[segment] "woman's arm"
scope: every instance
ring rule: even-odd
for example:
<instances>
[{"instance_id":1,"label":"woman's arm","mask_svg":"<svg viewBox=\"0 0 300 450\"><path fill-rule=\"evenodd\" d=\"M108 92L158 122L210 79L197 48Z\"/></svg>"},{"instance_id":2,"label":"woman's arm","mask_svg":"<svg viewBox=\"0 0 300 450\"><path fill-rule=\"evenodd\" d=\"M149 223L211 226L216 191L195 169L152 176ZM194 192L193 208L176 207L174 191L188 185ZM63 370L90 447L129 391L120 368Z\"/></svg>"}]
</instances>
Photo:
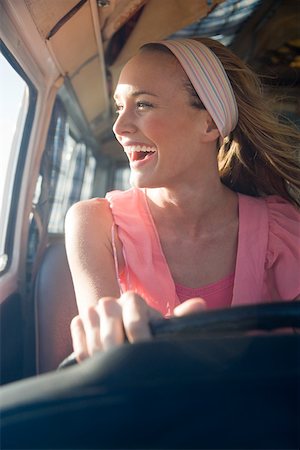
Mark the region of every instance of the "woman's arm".
<instances>
[{"instance_id":1,"label":"woman's arm","mask_svg":"<svg viewBox=\"0 0 300 450\"><path fill-rule=\"evenodd\" d=\"M120 293L116 274L114 258L112 246L112 234L113 220L109 204L106 199L93 199L80 202L72 206L68 212L65 223L66 241L66 249L70 268L74 285L79 313L85 315L88 308L97 304L99 298L108 296L119 297ZM121 244L117 241L119 248Z\"/></svg>"}]
</instances>

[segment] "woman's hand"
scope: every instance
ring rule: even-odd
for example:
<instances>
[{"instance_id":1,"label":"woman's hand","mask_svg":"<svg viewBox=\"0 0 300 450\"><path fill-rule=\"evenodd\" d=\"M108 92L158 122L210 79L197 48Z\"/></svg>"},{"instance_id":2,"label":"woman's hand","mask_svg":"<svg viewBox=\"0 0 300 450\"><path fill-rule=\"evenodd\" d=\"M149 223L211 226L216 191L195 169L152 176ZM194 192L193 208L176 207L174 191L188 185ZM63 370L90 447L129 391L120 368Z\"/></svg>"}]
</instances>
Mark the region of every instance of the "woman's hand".
<instances>
[{"instance_id":1,"label":"woman's hand","mask_svg":"<svg viewBox=\"0 0 300 450\"><path fill-rule=\"evenodd\" d=\"M111 297L102 298L98 301L97 305L88 309L84 315L76 316L71 323L71 330L74 352L78 363L82 361L96 352L110 349L118 345L123 343L126 339L132 343L151 339L151 334L149 326L149 320L163 317L160 313L147 305L143 298L134 292L126 292L118 299ZM174 315L178 317L205 309L205 303L202 299L196 298L185 302L174 309Z\"/></svg>"}]
</instances>

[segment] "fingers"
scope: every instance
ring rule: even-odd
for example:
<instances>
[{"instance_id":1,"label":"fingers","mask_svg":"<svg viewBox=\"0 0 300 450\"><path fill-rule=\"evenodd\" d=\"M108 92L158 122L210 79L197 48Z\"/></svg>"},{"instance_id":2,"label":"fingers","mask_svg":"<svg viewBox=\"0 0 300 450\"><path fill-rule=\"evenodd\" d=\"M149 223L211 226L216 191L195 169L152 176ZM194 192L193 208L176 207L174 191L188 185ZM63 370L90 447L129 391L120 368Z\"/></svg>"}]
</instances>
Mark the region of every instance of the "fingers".
<instances>
[{"instance_id":1,"label":"fingers","mask_svg":"<svg viewBox=\"0 0 300 450\"><path fill-rule=\"evenodd\" d=\"M133 292L127 292L118 299L110 297L100 299L97 305L88 309L84 315L75 317L71 323L71 331L74 351L77 361L81 362L98 351L108 350L124 342L126 336L130 342L135 342L147 340L151 338L149 323L150 318L161 317L161 314L148 306L144 300L137 294Z\"/></svg>"},{"instance_id":2,"label":"fingers","mask_svg":"<svg viewBox=\"0 0 300 450\"><path fill-rule=\"evenodd\" d=\"M93 307L91 307L81 316L76 316L71 323L71 332L74 352L76 356L77 361L80 362L98 351L107 350L124 341L124 334L122 320L122 313L120 305L116 301L116 299L107 297L99 300L98 304Z\"/></svg>"},{"instance_id":3,"label":"fingers","mask_svg":"<svg viewBox=\"0 0 300 450\"><path fill-rule=\"evenodd\" d=\"M72 319L70 327L72 339L73 348L76 358L76 359L79 363L89 356L87 347L85 331L84 329L83 322L80 316L77 316Z\"/></svg>"},{"instance_id":4,"label":"fingers","mask_svg":"<svg viewBox=\"0 0 300 450\"><path fill-rule=\"evenodd\" d=\"M101 350L102 347L99 333L100 325L100 318L98 314L96 308L90 307L87 311L85 316L83 316L83 323L86 339L86 344L89 356L96 351Z\"/></svg>"},{"instance_id":5,"label":"fingers","mask_svg":"<svg viewBox=\"0 0 300 450\"><path fill-rule=\"evenodd\" d=\"M144 299L136 293L132 292L127 292L123 294L119 300L119 302L122 308L122 315L125 333L130 343L135 342L148 340L151 338L151 334L149 326L149 322L150 318L162 317L160 313L148 306Z\"/></svg>"},{"instance_id":6,"label":"fingers","mask_svg":"<svg viewBox=\"0 0 300 450\"><path fill-rule=\"evenodd\" d=\"M98 349L104 350L108 350L123 342L125 338L124 333L122 317L122 309L120 305L115 298L103 298L99 300L96 308L100 321L98 328L98 335L100 343Z\"/></svg>"},{"instance_id":7,"label":"fingers","mask_svg":"<svg viewBox=\"0 0 300 450\"><path fill-rule=\"evenodd\" d=\"M71 325L71 332L74 352L78 362L82 361L97 351L101 350L102 348L99 331L100 331L100 319L95 308L91 307L86 312L84 316L77 316L72 320Z\"/></svg>"},{"instance_id":8,"label":"fingers","mask_svg":"<svg viewBox=\"0 0 300 450\"><path fill-rule=\"evenodd\" d=\"M173 312L174 316L179 317L190 314L199 312L207 310L206 309L206 302L201 298L196 297L198 298L193 298L188 300L181 304L176 307Z\"/></svg>"},{"instance_id":9,"label":"fingers","mask_svg":"<svg viewBox=\"0 0 300 450\"><path fill-rule=\"evenodd\" d=\"M75 317L72 321L71 326L71 331L74 350L76 357L79 362L98 351L109 350L124 342L126 336L131 343L148 340L152 337L149 325L150 319L163 317L159 312L149 307L143 298L139 295L133 292L126 292L118 300L111 297L101 298L96 306L89 308L84 315ZM206 310L206 305L204 300L200 298L195 298L186 301L174 309L174 316L180 317L184 315Z\"/></svg>"}]
</instances>

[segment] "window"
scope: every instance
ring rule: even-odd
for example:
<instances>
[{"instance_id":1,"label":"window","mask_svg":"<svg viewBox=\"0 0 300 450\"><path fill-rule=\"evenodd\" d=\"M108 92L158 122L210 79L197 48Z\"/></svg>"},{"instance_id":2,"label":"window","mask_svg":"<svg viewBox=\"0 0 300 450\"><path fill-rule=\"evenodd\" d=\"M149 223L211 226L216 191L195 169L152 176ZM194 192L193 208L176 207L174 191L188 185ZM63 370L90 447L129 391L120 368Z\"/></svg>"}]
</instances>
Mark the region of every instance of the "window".
<instances>
[{"instance_id":1,"label":"window","mask_svg":"<svg viewBox=\"0 0 300 450\"><path fill-rule=\"evenodd\" d=\"M10 255L12 251L15 217L24 164L33 117L34 108L36 100L36 91L28 78L15 60L1 41L0 64L0 125L1 147L0 182L0 272L3 272L8 267Z\"/></svg>"},{"instance_id":2,"label":"window","mask_svg":"<svg viewBox=\"0 0 300 450\"><path fill-rule=\"evenodd\" d=\"M85 199L90 197L92 190L94 173L96 162L91 153L83 142L76 142L69 133L66 138L61 163L60 170L51 213L48 229L50 233L64 233L64 220L67 212L71 205L81 199Z\"/></svg>"},{"instance_id":3,"label":"window","mask_svg":"<svg viewBox=\"0 0 300 450\"><path fill-rule=\"evenodd\" d=\"M92 193L96 162L91 150L84 142L75 138L70 129L70 121L62 100L58 97L55 104L49 129L46 146L41 165L40 174L36 188L34 199L34 209L37 222L42 223L44 229L53 234L62 234L64 231L64 222L66 213L72 204L82 199L90 198ZM38 244L38 236L32 240L30 255L30 259L34 258L35 250ZM37 234L31 230L31 235Z\"/></svg>"},{"instance_id":4,"label":"window","mask_svg":"<svg viewBox=\"0 0 300 450\"><path fill-rule=\"evenodd\" d=\"M117 168L115 172L114 183L114 189L121 190L125 190L130 188L131 187L130 182L130 168L127 166L124 166Z\"/></svg>"},{"instance_id":5,"label":"window","mask_svg":"<svg viewBox=\"0 0 300 450\"><path fill-rule=\"evenodd\" d=\"M82 200L86 199L91 198L93 191L93 184L95 175L96 165L96 160L92 154L91 150L88 149L87 160L85 171L82 188L81 195L80 199Z\"/></svg>"}]
</instances>

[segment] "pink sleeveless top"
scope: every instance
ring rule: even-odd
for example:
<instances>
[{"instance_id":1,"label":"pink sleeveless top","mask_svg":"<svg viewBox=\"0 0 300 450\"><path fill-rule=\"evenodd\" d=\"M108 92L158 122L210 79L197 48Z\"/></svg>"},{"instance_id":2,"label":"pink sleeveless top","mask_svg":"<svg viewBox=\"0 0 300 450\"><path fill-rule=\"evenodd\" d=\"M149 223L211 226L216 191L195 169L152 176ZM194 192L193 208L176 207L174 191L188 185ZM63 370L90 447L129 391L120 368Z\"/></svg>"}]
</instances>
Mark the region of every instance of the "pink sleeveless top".
<instances>
[{"instance_id":1,"label":"pink sleeveless top","mask_svg":"<svg viewBox=\"0 0 300 450\"><path fill-rule=\"evenodd\" d=\"M213 309L229 307L232 301L234 278L234 274L231 274L215 283L209 284L203 287L197 288L191 288L175 283L175 287L176 293L180 302L181 303L191 298L199 297L205 300L207 309Z\"/></svg>"},{"instance_id":2,"label":"pink sleeveless top","mask_svg":"<svg viewBox=\"0 0 300 450\"><path fill-rule=\"evenodd\" d=\"M300 213L291 204L279 197L255 198L238 194L239 212L238 246L235 272L230 285L230 276L222 288L222 281L203 288L207 295L211 289L219 292L213 302L216 307L232 306L293 299L300 295ZM120 274L115 253L115 263L121 291L132 290L138 292L150 306L159 310L165 316L171 315L174 309L186 296L187 292L184 287L176 287L161 247L159 238L143 189L133 188L126 191L114 191L105 195L110 204L118 235L122 243L125 267Z\"/></svg>"}]
</instances>

